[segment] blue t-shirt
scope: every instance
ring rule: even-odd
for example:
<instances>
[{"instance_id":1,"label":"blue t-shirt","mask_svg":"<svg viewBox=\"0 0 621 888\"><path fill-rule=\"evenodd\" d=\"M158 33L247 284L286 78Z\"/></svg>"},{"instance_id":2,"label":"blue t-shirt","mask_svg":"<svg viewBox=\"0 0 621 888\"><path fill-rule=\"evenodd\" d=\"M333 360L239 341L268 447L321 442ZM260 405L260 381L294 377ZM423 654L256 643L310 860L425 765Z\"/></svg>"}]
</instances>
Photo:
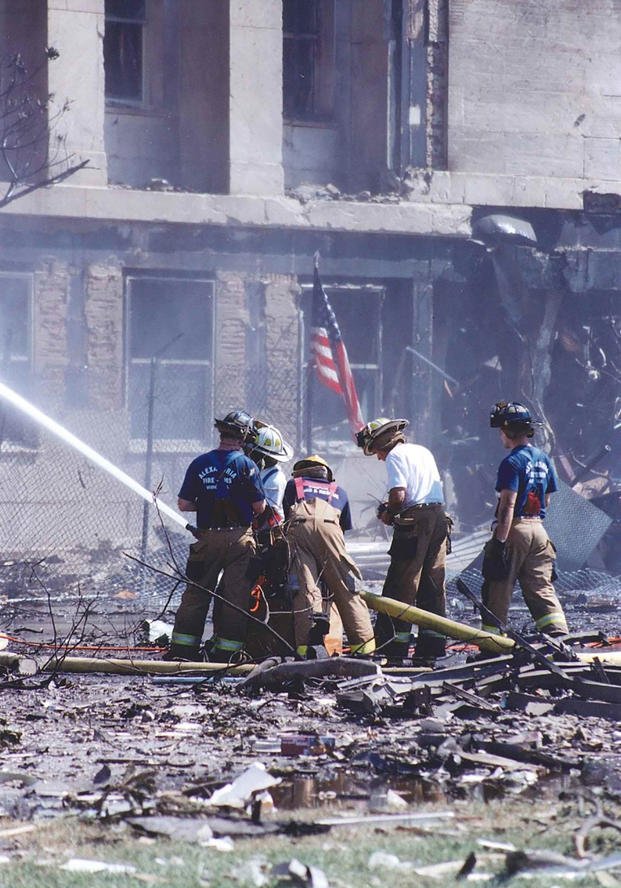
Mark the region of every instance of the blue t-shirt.
<instances>
[{"instance_id":1,"label":"blue t-shirt","mask_svg":"<svg viewBox=\"0 0 621 888\"><path fill-rule=\"evenodd\" d=\"M328 482L307 478L302 478L304 499L320 498L327 501L333 506L340 511L339 523L343 531L352 530L352 524L350 508L346 492L341 488L335 485L333 495L330 497L330 486ZM296 488L295 479L287 482L283 499L283 505L285 520L289 519L291 510L298 498Z\"/></svg>"},{"instance_id":2,"label":"blue t-shirt","mask_svg":"<svg viewBox=\"0 0 621 888\"><path fill-rule=\"evenodd\" d=\"M495 491L509 490L518 493L514 510L514 517L545 517L545 495L558 490L558 481L556 473L547 455L540 449L531 445L519 445L511 450L499 466Z\"/></svg>"},{"instance_id":3,"label":"blue t-shirt","mask_svg":"<svg viewBox=\"0 0 621 888\"><path fill-rule=\"evenodd\" d=\"M263 500L265 496L258 469L255 463L239 450L231 451L215 449L199 456L190 463L178 496L197 504L197 526L201 529L219 526L250 526L253 516L251 504Z\"/></svg>"}]
</instances>

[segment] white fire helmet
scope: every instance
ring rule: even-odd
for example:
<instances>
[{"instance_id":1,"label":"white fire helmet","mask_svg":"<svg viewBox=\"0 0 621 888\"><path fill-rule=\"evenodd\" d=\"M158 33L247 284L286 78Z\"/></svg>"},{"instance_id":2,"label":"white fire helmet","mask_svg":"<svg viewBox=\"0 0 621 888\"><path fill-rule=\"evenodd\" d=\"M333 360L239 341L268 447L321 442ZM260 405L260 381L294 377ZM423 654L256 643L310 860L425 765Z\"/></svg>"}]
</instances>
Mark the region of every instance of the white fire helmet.
<instances>
[{"instance_id":1,"label":"white fire helmet","mask_svg":"<svg viewBox=\"0 0 621 888\"><path fill-rule=\"evenodd\" d=\"M263 455L270 457L278 462L285 462L290 460L293 455L293 449L289 444L285 442L279 430L273 426L269 425L264 425L256 430L254 440L249 448L251 454L258 452Z\"/></svg>"},{"instance_id":2,"label":"white fire helmet","mask_svg":"<svg viewBox=\"0 0 621 888\"><path fill-rule=\"evenodd\" d=\"M404 419L392 419L384 417L379 417L369 422L358 432L356 437L357 445L362 448L365 454L368 455L375 453L379 438L382 444L390 438L402 432L410 423Z\"/></svg>"}]
</instances>

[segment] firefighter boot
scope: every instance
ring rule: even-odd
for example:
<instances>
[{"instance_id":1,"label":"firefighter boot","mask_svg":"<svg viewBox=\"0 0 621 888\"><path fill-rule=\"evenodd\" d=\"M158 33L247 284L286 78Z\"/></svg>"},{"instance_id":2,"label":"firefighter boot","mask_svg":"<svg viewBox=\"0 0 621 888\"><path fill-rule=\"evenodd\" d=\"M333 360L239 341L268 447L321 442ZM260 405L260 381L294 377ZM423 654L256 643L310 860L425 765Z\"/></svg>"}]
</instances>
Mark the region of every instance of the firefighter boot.
<instances>
[{"instance_id":1,"label":"firefighter boot","mask_svg":"<svg viewBox=\"0 0 621 888\"><path fill-rule=\"evenodd\" d=\"M204 662L204 657L201 648L197 646L191 646L171 643L167 650L162 656L162 660L169 661L176 661L181 660L195 662Z\"/></svg>"},{"instance_id":2,"label":"firefighter boot","mask_svg":"<svg viewBox=\"0 0 621 888\"><path fill-rule=\"evenodd\" d=\"M408 627L402 631L397 631L392 619L386 614L379 612L377 616L374 629L376 642L377 652L386 658L386 665L393 666L402 666L408 657L410 644L410 631Z\"/></svg>"},{"instance_id":3,"label":"firefighter boot","mask_svg":"<svg viewBox=\"0 0 621 888\"><path fill-rule=\"evenodd\" d=\"M329 618L323 614L313 614L313 623L309 632L306 645L299 645L296 650L297 654L306 659L324 659L328 658L328 653L324 644L324 639L329 630Z\"/></svg>"},{"instance_id":4,"label":"firefighter boot","mask_svg":"<svg viewBox=\"0 0 621 888\"><path fill-rule=\"evenodd\" d=\"M412 665L416 666L433 668L436 659L445 655L446 651L446 637L429 629L421 628L418 633L414 653L412 659Z\"/></svg>"}]
</instances>

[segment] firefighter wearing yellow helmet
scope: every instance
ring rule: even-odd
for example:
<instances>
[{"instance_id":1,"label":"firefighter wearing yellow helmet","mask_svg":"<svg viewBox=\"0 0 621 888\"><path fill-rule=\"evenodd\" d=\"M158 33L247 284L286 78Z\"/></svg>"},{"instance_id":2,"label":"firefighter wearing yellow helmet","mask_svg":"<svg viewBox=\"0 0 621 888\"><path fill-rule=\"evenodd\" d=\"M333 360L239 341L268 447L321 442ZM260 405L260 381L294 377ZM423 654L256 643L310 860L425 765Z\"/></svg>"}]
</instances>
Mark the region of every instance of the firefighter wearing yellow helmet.
<instances>
[{"instance_id":1,"label":"firefighter wearing yellow helmet","mask_svg":"<svg viewBox=\"0 0 621 888\"><path fill-rule=\"evenodd\" d=\"M409 424L407 420L381 417L368 423L357 435L357 443L368 456L374 455L387 465L388 499L378 507L378 517L384 524L393 526L393 539L389 552L391 560L382 591L384 595L442 616L446 614L445 595L445 563L450 519L445 515L442 483L434 457L428 449L418 444L406 443L404 431ZM379 614L375 629L379 649L393 662L401 663L408 655L410 640L410 624ZM418 633L414 656L414 663L429 663L445 653L445 637L421 626Z\"/></svg>"},{"instance_id":2,"label":"firefighter wearing yellow helmet","mask_svg":"<svg viewBox=\"0 0 621 888\"><path fill-rule=\"evenodd\" d=\"M375 651L374 634L368 608L355 589L355 578L361 579L359 569L345 550L344 532L352 528L350 508L346 492L336 484L333 471L326 461L318 455L311 455L296 462L293 467L292 478L286 485L283 504L291 555L291 571L298 576L299 590L293 599L295 643L298 654L307 657L316 646L322 645L329 628L329 603L333 600L339 612L349 643L352 655L369 656ZM322 596L322 584L327 591L329 598L326 603Z\"/></svg>"}]
</instances>

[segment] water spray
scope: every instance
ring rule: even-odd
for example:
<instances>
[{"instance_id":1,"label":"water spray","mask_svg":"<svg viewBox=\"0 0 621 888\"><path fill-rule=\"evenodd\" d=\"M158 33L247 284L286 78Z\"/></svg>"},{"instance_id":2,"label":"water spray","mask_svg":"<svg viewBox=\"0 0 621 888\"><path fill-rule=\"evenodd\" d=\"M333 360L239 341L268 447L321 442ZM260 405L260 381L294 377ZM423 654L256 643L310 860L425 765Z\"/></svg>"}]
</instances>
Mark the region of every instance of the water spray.
<instances>
[{"instance_id":1,"label":"water spray","mask_svg":"<svg viewBox=\"0 0 621 888\"><path fill-rule=\"evenodd\" d=\"M82 454L93 463L111 475L146 501L156 506L160 514L169 518L189 531L195 530L186 520L169 506L157 499L154 493L149 491L112 463L92 448L0 381L0 396Z\"/></svg>"}]
</instances>

